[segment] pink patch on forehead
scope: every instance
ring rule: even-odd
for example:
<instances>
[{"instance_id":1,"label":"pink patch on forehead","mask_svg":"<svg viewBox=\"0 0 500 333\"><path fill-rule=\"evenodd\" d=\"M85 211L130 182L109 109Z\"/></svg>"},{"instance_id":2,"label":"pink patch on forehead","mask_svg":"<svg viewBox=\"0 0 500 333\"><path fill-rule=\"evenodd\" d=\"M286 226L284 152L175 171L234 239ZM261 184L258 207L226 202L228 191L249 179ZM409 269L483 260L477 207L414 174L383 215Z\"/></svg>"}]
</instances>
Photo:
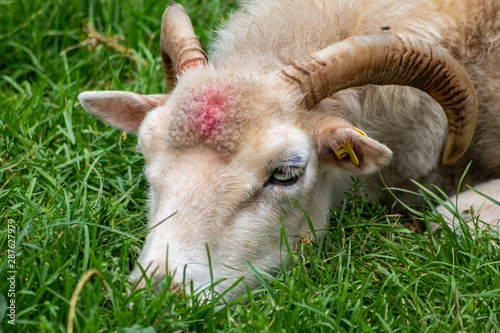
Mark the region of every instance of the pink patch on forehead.
<instances>
[{"instance_id":1,"label":"pink patch on forehead","mask_svg":"<svg viewBox=\"0 0 500 333\"><path fill-rule=\"evenodd\" d=\"M203 87L194 93L192 107L192 123L196 132L203 137L208 137L219 134L227 122L231 112L230 101L231 94L227 87L216 85L208 85Z\"/></svg>"},{"instance_id":2,"label":"pink patch on forehead","mask_svg":"<svg viewBox=\"0 0 500 333\"><path fill-rule=\"evenodd\" d=\"M186 146L202 144L214 148L218 151L224 153L228 153L234 150L240 144L242 132L247 119L247 114L246 110L242 108L240 104L238 91L231 87L231 85L217 80L208 80L201 85L190 89L189 93L179 100L177 110L172 115L172 119L169 129L169 136L176 145L181 146Z\"/></svg>"}]
</instances>

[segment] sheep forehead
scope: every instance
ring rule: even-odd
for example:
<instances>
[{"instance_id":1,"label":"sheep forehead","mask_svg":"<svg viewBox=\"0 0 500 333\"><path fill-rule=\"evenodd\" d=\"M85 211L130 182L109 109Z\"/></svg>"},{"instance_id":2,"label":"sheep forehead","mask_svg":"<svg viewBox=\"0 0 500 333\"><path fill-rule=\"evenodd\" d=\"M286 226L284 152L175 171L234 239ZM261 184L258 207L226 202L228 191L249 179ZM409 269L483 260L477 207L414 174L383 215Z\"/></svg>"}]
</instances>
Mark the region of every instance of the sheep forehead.
<instances>
[{"instance_id":1,"label":"sheep forehead","mask_svg":"<svg viewBox=\"0 0 500 333\"><path fill-rule=\"evenodd\" d=\"M229 84L224 83L218 80L210 80L198 86L187 91L187 93L177 100L175 108L171 115L171 122L169 128L169 136L172 143L179 146L190 145L201 143L212 147L221 152L228 153L236 149L240 140L242 135L243 125L247 122L248 116L248 110L242 107L239 98L241 94Z\"/></svg>"}]
</instances>

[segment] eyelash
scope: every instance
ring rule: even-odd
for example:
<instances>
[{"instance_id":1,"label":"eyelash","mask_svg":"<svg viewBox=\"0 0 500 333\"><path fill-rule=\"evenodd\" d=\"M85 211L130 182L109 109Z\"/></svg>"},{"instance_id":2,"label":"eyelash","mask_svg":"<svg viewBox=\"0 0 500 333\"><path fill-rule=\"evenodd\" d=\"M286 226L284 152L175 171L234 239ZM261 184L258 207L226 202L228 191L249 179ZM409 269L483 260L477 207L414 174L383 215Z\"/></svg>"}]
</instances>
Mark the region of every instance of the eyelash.
<instances>
[{"instance_id":1,"label":"eyelash","mask_svg":"<svg viewBox=\"0 0 500 333\"><path fill-rule=\"evenodd\" d=\"M267 181L264 186L270 185L285 186L291 186L297 183L303 174L303 169L294 167L277 167L273 172ZM281 179L278 178L282 175Z\"/></svg>"}]
</instances>

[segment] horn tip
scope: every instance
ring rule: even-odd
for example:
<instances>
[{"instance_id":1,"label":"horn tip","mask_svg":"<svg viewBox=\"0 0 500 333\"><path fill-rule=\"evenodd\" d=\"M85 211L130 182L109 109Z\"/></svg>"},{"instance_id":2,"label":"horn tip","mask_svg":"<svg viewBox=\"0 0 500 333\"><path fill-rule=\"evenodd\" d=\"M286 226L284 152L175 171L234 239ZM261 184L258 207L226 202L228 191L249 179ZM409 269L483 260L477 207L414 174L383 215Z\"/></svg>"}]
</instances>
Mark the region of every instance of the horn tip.
<instances>
[{"instance_id":1,"label":"horn tip","mask_svg":"<svg viewBox=\"0 0 500 333\"><path fill-rule=\"evenodd\" d=\"M457 140L452 139L454 138L449 138L444 151L442 159L442 165L450 165L455 163L461 158L468 148L470 144L472 139L472 135L464 135Z\"/></svg>"},{"instance_id":2,"label":"horn tip","mask_svg":"<svg viewBox=\"0 0 500 333\"><path fill-rule=\"evenodd\" d=\"M445 165L451 165L457 162L458 160L462 155L462 154L450 156L447 156L449 155L445 153L442 158L442 164Z\"/></svg>"}]
</instances>

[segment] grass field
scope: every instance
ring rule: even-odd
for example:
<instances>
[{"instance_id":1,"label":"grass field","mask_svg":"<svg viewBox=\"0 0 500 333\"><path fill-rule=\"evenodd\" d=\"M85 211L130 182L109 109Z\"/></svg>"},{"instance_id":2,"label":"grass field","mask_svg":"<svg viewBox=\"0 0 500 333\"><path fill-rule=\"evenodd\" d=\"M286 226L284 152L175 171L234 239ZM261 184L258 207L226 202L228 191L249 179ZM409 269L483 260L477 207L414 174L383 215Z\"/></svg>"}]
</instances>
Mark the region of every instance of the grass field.
<instances>
[{"instance_id":1,"label":"grass field","mask_svg":"<svg viewBox=\"0 0 500 333\"><path fill-rule=\"evenodd\" d=\"M159 54L160 21L166 2L151 1L85 0L64 1L0 0L0 205L1 209L0 252L0 331L11 332L164 332L218 331L225 332L304 331L500 332L500 236L490 231L472 230L464 226L456 235L446 228L431 236L418 235L402 227L402 223L413 218L429 221L439 218L420 207L412 217L390 215L385 207L356 196L346 196L345 206L332 210L328 235L315 246L305 238L298 248L291 250L291 269L279 271L274 277L256 272L261 285L258 290L248 290L246 302L221 303L218 299L208 302L167 292L154 294L150 287L127 295L127 277L140 251L146 232L146 187L142 157L135 151L136 137L112 129L86 113L78 103L77 94L85 90L117 89L146 94L165 92L165 87ZM204 46L208 43L210 31L228 10L236 8L236 3L209 0L184 2ZM423 190L421 195L431 199L431 195ZM363 184L356 182L353 193ZM12 303L16 320L12 322Z\"/></svg>"}]
</instances>

